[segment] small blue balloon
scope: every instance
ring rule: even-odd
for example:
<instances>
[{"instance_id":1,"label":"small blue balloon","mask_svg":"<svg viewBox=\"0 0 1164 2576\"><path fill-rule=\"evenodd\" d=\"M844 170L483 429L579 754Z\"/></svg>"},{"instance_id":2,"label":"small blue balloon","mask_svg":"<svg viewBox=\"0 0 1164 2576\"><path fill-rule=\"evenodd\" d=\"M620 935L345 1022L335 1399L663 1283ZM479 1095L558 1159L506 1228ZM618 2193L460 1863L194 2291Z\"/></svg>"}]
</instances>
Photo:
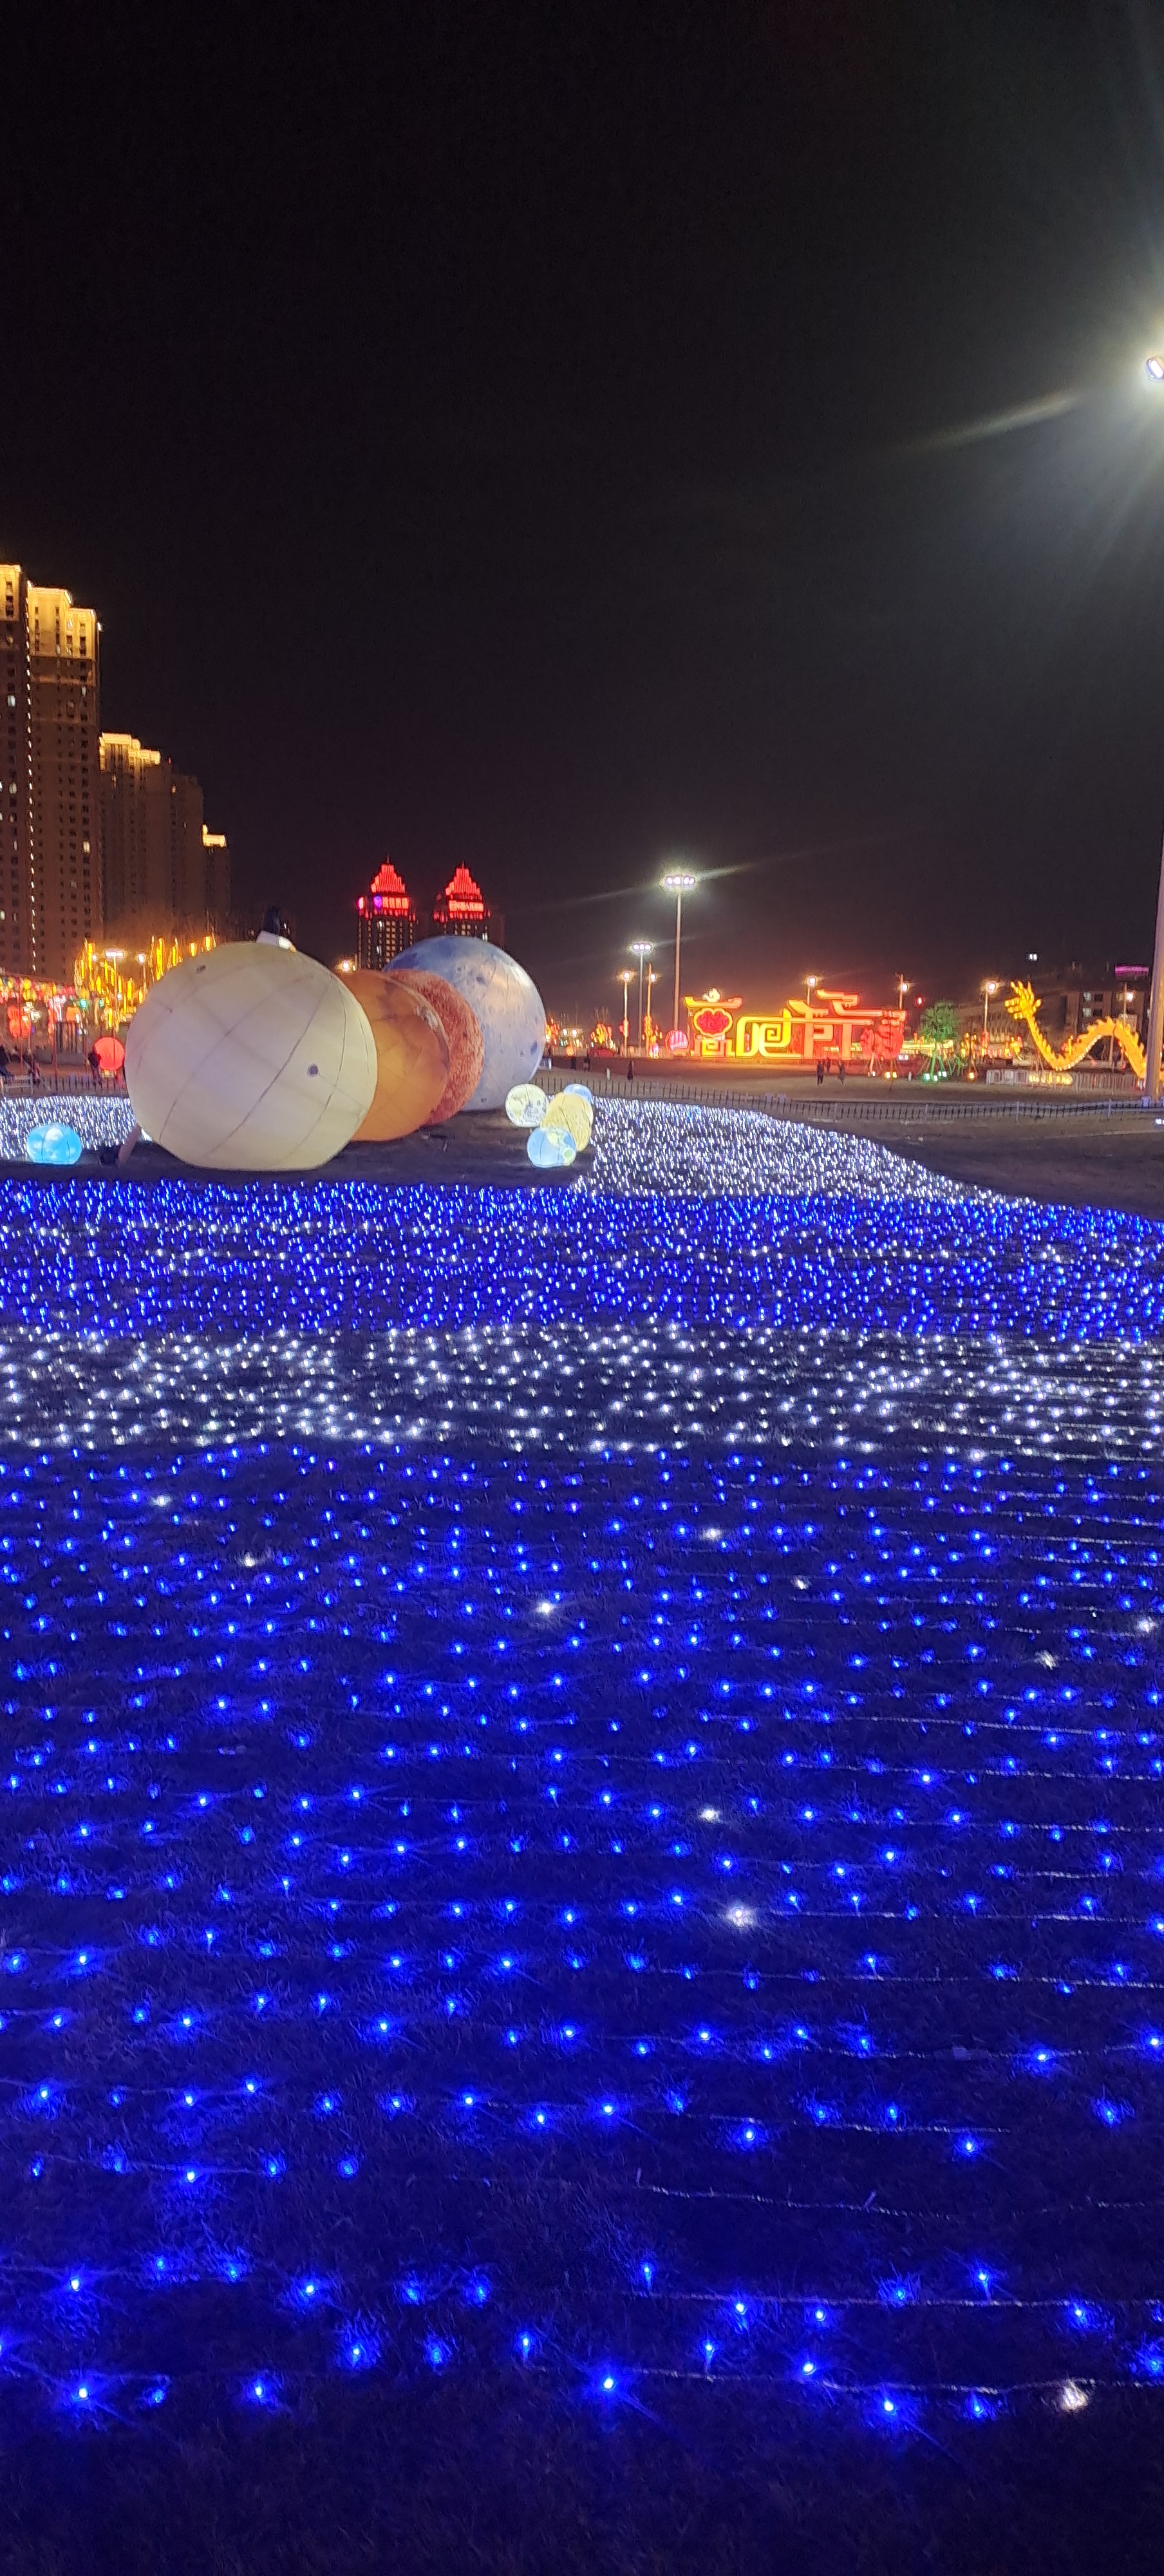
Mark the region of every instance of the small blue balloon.
<instances>
[{"instance_id":1,"label":"small blue balloon","mask_svg":"<svg viewBox=\"0 0 1164 2576\"><path fill-rule=\"evenodd\" d=\"M73 1128L57 1122L47 1122L31 1129L26 1136L25 1149L27 1158L38 1164L56 1166L70 1166L78 1161L83 1151L82 1139Z\"/></svg>"},{"instance_id":2,"label":"small blue balloon","mask_svg":"<svg viewBox=\"0 0 1164 2576\"><path fill-rule=\"evenodd\" d=\"M551 1129L541 1126L530 1132L527 1141L527 1155L532 1164L540 1168L560 1168L573 1163L577 1150L574 1139L566 1129Z\"/></svg>"}]
</instances>

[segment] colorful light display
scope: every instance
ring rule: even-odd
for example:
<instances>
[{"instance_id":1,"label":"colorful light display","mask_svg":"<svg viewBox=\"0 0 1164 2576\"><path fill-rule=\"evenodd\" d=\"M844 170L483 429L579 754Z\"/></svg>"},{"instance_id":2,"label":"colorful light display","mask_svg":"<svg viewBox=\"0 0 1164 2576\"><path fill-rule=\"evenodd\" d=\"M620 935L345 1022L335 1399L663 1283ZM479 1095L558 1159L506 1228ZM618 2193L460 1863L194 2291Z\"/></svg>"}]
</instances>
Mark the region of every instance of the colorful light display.
<instances>
[{"instance_id":1,"label":"colorful light display","mask_svg":"<svg viewBox=\"0 0 1164 2576\"><path fill-rule=\"evenodd\" d=\"M1039 1022L1040 1004L1029 981L1013 983L1005 1007L1010 1016L1026 1027L1038 1056L1052 1071L1066 1075L1103 1041L1110 1040L1122 1056L1129 1070L1142 1082L1146 1071L1145 1050L1134 1024L1109 1016L1096 1019L1057 1050L1050 1044Z\"/></svg>"},{"instance_id":2,"label":"colorful light display","mask_svg":"<svg viewBox=\"0 0 1164 2576\"><path fill-rule=\"evenodd\" d=\"M7 1660L0 2161L8 2219L0 2361L8 2406L116 2422L181 2410L292 2407L332 2376L539 2371L582 2408L663 2407L677 2378L726 2380L748 2408L775 2392L832 2420L929 2433L1050 2401L1074 2414L1107 2386L1164 2381L1164 2336L1151 2232L1133 2228L1164 2128L1160 1375L1164 1251L1159 1228L929 1185L874 1146L743 1117L598 1104L593 1180L546 1195L309 1185L106 1187L7 1183L0 1199L6 1314L0 1437L0 1628Z\"/></svg>"},{"instance_id":3,"label":"colorful light display","mask_svg":"<svg viewBox=\"0 0 1164 2576\"><path fill-rule=\"evenodd\" d=\"M900 1008L861 1007L858 994L820 987L813 978L809 999L790 998L777 1011L744 1013L740 996L725 999L714 987L701 997L686 996L691 1050L700 1059L809 1064L824 1056L835 1056L839 1062L891 1063L899 1056L905 1035L905 1014Z\"/></svg>"},{"instance_id":4,"label":"colorful light display","mask_svg":"<svg viewBox=\"0 0 1164 2576\"><path fill-rule=\"evenodd\" d=\"M130 1019L154 985L184 959L209 954L217 945L214 935L209 932L199 940L180 942L172 936L154 936L141 952L102 948L86 941L74 964L74 995L84 1015L100 1027L115 1029Z\"/></svg>"}]
</instances>

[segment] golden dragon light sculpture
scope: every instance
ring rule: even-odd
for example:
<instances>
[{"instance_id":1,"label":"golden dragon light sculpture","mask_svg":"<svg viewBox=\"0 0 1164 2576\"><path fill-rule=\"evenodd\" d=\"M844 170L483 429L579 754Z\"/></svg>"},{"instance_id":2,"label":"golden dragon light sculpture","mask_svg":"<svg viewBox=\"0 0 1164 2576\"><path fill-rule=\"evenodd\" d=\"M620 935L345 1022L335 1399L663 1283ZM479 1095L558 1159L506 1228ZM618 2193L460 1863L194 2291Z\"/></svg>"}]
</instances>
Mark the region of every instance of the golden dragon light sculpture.
<instances>
[{"instance_id":1,"label":"golden dragon light sculpture","mask_svg":"<svg viewBox=\"0 0 1164 2576\"><path fill-rule=\"evenodd\" d=\"M1056 1071L1069 1071L1104 1039L1111 1038L1121 1051L1129 1068L1140 1082L1145 1078L1146 1064L1145 1052L1135 1031L1123 1021L1108 1017L1093 1022L1058 1050L1054 1049L1039 1026L1038 1015L1041 1004L1029 982L1014 982L1005 1006L1008 1013L1026 1026L1037 1052L1048 1067Z\"/></svg>"}]
</instances>

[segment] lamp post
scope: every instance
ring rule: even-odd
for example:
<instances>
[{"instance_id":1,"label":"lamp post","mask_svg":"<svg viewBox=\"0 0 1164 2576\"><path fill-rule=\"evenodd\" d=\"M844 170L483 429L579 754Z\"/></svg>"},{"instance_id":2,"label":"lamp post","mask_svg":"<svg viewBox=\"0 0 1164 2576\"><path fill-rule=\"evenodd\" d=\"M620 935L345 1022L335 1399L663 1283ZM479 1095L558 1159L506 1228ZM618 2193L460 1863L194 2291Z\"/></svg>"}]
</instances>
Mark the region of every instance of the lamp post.
<instances>
[{"instance_id":1,"label":"lamp post","mask_svg":"<svg viewBox=\"0 0 1164 2576\"><path fill-rule=\"evenodd\" d=\"M983 1037L985 1045L988 1034L988 1013L990 1000L998 988L997 980L986 980L983 984Z\"/></svg>"},{"instance_id":2,"label":"lamp post","mask_svg":"<svg viewBox=\"0 0 1164 2576\"><path fill-rule=\"evenodd\" d=\"M904 993L908 986L909 979L900 973L897 979L899 995L899 1011L904 1011Z\"/></svg>"},{"instance_id":3,"label":"lamp post","mask_svg":"<svg viewBox=\"0 0 1164 2576\"><path fill-rule=\"evenodd\" d=\"M644 1007L643 982L645 961L653 954L653 944L641 940L630 944L630 953L637 958L639 987L638 1002L638 1045L641 1053L644 1041Z\"/></svg>"},{"instance_id":4,"label":"lamp post","mask_svg":"<svg viewBox=\"0 0 1164 2576\"><path fill-rule=\"evenodd\" d=\"M1161 1097L1161 1056L1164 1037L1164 846L1162 846L1147 1027L1145 1041L1146 1064L1144 1089L1146 1099L1156 1103ZM1146 372L1155 385L1164 384L1164 356L1153 352L1146 359Z\"/></svg>"},{"instance_id":5,"label":"lamp post","mask_svg":"<svg viewBox=\"0 0 1164 2576\"><path fill-rule=\"evenodd\" d=\"M674 986L672 1034L679 1030L679 1012L682 898L684 893L692 891L699 881L693 873L676 870L666 874L662 881L663 889L675 895L676 905Z\"/></svg>"},{"instance_id":6,"label":"lamp post","mask_svg":"<svg viewBox=\"0 0 1164 2576\"><path fill-rule=\"evenodd\" d=\"M812 996L819 979L813 974L805 977L806 987L806 1006L811 1012L812 1004Z\"/></svg>"},{"instance_id":7,"label":"lamp post","mask_svg":"<svg viewBox=\"0 0 1164 2576\"><path fill-rule=\"evenodd\" d=\"M623 1051L629 1057L629 988L633 978L633 969L623 969L617 979L621 983L623 1000L622 1021Z\"/></svg>"}]
</instances>

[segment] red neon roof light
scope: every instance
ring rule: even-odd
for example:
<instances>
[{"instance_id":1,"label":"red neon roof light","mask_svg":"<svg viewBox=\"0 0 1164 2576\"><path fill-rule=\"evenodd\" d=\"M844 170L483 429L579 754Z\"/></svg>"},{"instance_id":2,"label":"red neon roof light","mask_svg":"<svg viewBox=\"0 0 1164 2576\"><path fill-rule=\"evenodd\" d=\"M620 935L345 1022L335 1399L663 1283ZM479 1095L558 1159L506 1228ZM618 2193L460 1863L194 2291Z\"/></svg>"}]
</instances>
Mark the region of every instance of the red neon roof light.
<instances>
[{"instance_id":1,"label":"red neon roof light","mask_svg":"<svg viewBox=\"0 0 1164 2576\"><path fill-rule=\"evenodd\" d=\"M485 919L486 908L480 889L465 865L458 865L444 891L443 906L450 918L473 919Z\"/></svg>"},{"instance_id":2,"label":"red neon roof light","mask_svg":"<svg viewBox=\"0 0 1164 2576\"><path fill-rule=\"evenodd\" d=\"M370 890L372 909L398 916L406 916L411 912L411 907L406 887L390 861L386 859L374 878Z\"/></svg>"}]
</instances>

